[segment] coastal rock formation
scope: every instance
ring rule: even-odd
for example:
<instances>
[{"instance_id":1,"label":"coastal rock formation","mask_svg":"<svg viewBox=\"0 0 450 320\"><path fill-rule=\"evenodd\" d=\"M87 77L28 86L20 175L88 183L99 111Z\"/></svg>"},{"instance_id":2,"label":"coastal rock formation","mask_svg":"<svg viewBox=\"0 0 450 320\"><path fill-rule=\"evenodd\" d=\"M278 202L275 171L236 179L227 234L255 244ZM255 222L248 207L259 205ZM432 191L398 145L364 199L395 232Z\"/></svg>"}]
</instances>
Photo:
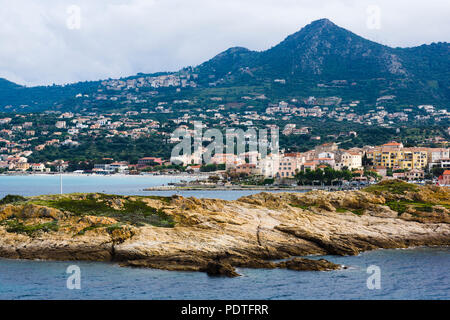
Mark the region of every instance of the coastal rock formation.
<instances>
[{"instance_id":1,"label":"coastal rock formation","mask_svg":"<svg viewBox=\"0 0 450 320\"><path fill-rule=\"evenodd\" d=\"M301 271L325 271L336 270L341 268L341 266L328 261L324 259L315 260L302 258L293 258L293 259L281 262L277 265L279 268L284 268L292 270Z\"/></svg>"},{"instance_id":2,"label":"coastal rock formation","mask_svg":"<svg viewBox=\"0 0 450 320\"><path fill-rule=\"evenodd\" d=\"M205 269L200 271L205 271L208 275L213 276L219 276L223 275L229 277L235 277L240 276L230 264L216 261L210 261L207 265Z\"/></svg>"},{"instance_id":3,"label":"coastal rock formation","mask_svg":"<svg viewBox=\"0 0 450 320\"><path fill-rule=\"evenodd\" d=\"M9 258L67 260L117 261L123 266L144 267L172 270L202 271L212 275L237 276L236 268L286 268L294 270L334 270L341 267L325 260L314 260L294 257L310 255L356 255L363 251L381 248L403 248L422 245L450 245L449 211L450 207L450 193L448 188L430 187L417 187L395 181L370 187L362 191L345 191L334 192L314 191L306 193L261 193L231 201L208 199L185 198L178 196L167 198L159 197L117 196L97 194L30 197L22 200L0 205L0 256ZM279 259L286 259L280 262L273 262Z\"/></svg>"}]
</instances>

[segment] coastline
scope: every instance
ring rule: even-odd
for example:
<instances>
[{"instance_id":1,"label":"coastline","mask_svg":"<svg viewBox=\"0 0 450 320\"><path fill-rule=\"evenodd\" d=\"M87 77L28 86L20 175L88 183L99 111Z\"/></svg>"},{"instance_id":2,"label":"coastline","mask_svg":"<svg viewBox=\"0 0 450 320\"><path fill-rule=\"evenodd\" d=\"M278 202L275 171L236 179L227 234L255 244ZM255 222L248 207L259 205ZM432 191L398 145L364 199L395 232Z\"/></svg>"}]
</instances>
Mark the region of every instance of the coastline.
<instances>
[{"instance_id":1,"label":"coastline","mask_svg":"<svg viewBox=\"0 0 450 320\"><path fill-rule=\"evenodd\" d=\"M36 176L40 177L49 176L58 176L62 175L64 177L105 177L128 178L147 178L151 177L172 178L180 178L199 179L207 177L207 175L197 174L185 174L181 173L173 174L141 174L137 175L123 174L117 173L119 174L96 174L74 173L12 173L1 173L0 177L4 176L5 177L9 176L16 177L29 177Z\"/></svg>"},{"instance_id":2,"label":"coastline","mask_svg":"<svg viewBox=\"0 0 450 320\"><path fill-rule=\"evenodd\" d=\"M21 202L13 202L1 207L0 218L4 223L0 226L0 256L5 258L59 260L113 261L125 266L142 267L178 271L199 271L214 275L238 276L236 269L240 267L272 269L277 268L296 270L335 270L343 267L324 260L314 260L302 257L317 255L349 256L380 248L405 248L417 246L450 246L450 226L448 196L449 190L443 188L410 186L402 195L394 193L375 194L363 191L341 191L333 192L315 191L307 193L262 193L230 201L226 200L148 196L109 196L97 194L61 195L29 197ZM140 218L133 212L122 211L131 205L136 206L137 201L144 203L152 213L174 224L163 226L145 224L140 226L128 223L126 215L133 219ZM428 201L443 198L444 202L424 211L415 202L400 215L386 204L393 200L404 201L419 198ZM112 206L110 210L121 214L113 216L74 210L84 202L94 200L100 205ZM58 208L58 201L71 199L75 214ZM48 231L33 233L37 226L48 226Z\"/></svg>"},{"instance_id":3,"label":"coastline","mask_svg":"<svg viewBox=\"0 0 450 320\"><path fill-rule=\"evenodd\" d=\"M344 188L328 186L306 186L286 187L264 186L247 186L243 185L223 186L211 185L213 186L159 186L151 187L143 189L143 191L264 191L274 191L297 192L303 192L319 190L330 191L344 191L359 190L359 187L352 187Z\"/></svg>"}]
</instances>

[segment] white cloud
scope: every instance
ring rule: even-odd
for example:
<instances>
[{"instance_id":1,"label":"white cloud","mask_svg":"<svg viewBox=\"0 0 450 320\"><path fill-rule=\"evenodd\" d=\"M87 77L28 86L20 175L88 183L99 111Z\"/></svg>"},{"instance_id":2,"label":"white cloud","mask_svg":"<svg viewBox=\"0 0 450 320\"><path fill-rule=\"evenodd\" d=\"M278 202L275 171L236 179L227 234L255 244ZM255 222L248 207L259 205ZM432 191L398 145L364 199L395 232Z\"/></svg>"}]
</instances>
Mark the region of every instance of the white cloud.
<instances>
[{"instance_id":1,"label":"white cloud","mask_svg":"<svg viewBox=\"0 0 450 320\"><path fill-rule=\"evenodd\" d=\"M276 44L311 21L325 17L339 25L369 39L393 46L411 46L438 41L450 41L450 5L447 0L410 1L366 0L326 0L322 1L292 0L111 0L74 0L70 1L52 0L43 1L21 0L16 1L0 0L0 43L0 76L19 83L30 85L60 83L125 76L141 72L152 72L178 69L185 66L199 64L231 46L244 46L254 50L264 50ZM67 9L72 4L81 8L81 29L67 29ZM366 10L368 5L379 5L381 12L379 29L368 29L366 24L367 16Z\"/></svg>"}]
</instances>

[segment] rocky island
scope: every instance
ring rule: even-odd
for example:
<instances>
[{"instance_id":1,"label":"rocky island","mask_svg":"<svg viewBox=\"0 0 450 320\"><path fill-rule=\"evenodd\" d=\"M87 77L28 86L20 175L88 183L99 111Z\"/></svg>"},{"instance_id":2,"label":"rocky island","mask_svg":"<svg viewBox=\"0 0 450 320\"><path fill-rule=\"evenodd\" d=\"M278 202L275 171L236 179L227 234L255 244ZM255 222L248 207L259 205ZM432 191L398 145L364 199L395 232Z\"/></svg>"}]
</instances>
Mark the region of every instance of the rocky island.
<instances>
[{"instance_id":1,"label":"rocky island","mask_svg":"<svg viewBox=\"0 0 450 320\"><path fill-rule=\"evenodd\" d=\"M412 246L446 246L450 244L450 188L434 186L418 186L394 180L382 182L359 191L340 191L336 192L314 191L303 193L262 193L230 201L211 199L186 198L179 196L166 197L146 196L124 196L100 194L81 194L47 195L33 197L7 196L0 201L0 257L18 259L113 261L125 266L144 267L172 270L202 271L212 275L239 276L235 267L262 268L286 268L294 270L334 270L342 267L326 260L300 258L309 255L356 255L360 252L380 248L404 248Z\"/></svg>"}]
</instances>

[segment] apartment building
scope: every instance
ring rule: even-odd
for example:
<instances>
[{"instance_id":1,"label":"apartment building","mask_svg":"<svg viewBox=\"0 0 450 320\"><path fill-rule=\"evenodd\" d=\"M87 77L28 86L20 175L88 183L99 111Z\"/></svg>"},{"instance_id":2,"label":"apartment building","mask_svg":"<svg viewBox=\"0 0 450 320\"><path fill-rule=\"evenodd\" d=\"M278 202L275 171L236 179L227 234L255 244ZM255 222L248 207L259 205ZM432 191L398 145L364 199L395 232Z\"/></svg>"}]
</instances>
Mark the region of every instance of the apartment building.
<instances>
[{"instance_id":1,"label":"apartment building","mask_svg":"<svg viewBox=\"0 0 450 320\"><path fill-rule=\"evenodd\" d=\"M271 154L266 157L261 159L258 163L257 168L257 173L263 175L264 177L271 178L276 177L277 174L279 170L280 162L280 156L278 155L273 155Z\"/></svg>"},{"instance_id":2,"label":"apartment building","mask_svg":"<svg viewBox=\"0 0 450 320\"><path fill-rule=\"evenodd\" d=\"M404 148L402 143L390 142L392 143L385 144L366 153L367 157L373 161L374 166L380 166L393 169L395 168L404 169L424 169L428 163L428 148Z\"/></svg>"},{"instance_id":3,"label":"apartment building","mask_svg":"<svg viewBox=\"0 0 450 320\"><path fill-rule=\"evenodd\" d=\"M361 153L352 151L344 151L339 155L336 169L338 170L342 170L342 168L346 167L350 170L357 169L361 169L362 167L362 157Z\"/></svg>"},{"instance_id":4,"label":"apartment building","mask_svg":"<svg viewBox=\"0 0 450 320\"><path fill-rule=\"evenodd\" d=\"M301 170L301 162L300 162L298 157L294 154L286 154L280 158L278 171L276 175L277 177L284 178L294 178L297 172Z\"/></svg>"},{"instance_id":5,"label":"apartment building","mask_svg":"<svg viewBox=\"0 0 450 320\"><path fill-rule=\"evenodd\" d=\"M450 149L448 148L429 148L428 151L428 165L430 170L433 167L445 167L447 166L442 166L442 163L449 162L450 164Z\"/></svg>"}]
</instances>

